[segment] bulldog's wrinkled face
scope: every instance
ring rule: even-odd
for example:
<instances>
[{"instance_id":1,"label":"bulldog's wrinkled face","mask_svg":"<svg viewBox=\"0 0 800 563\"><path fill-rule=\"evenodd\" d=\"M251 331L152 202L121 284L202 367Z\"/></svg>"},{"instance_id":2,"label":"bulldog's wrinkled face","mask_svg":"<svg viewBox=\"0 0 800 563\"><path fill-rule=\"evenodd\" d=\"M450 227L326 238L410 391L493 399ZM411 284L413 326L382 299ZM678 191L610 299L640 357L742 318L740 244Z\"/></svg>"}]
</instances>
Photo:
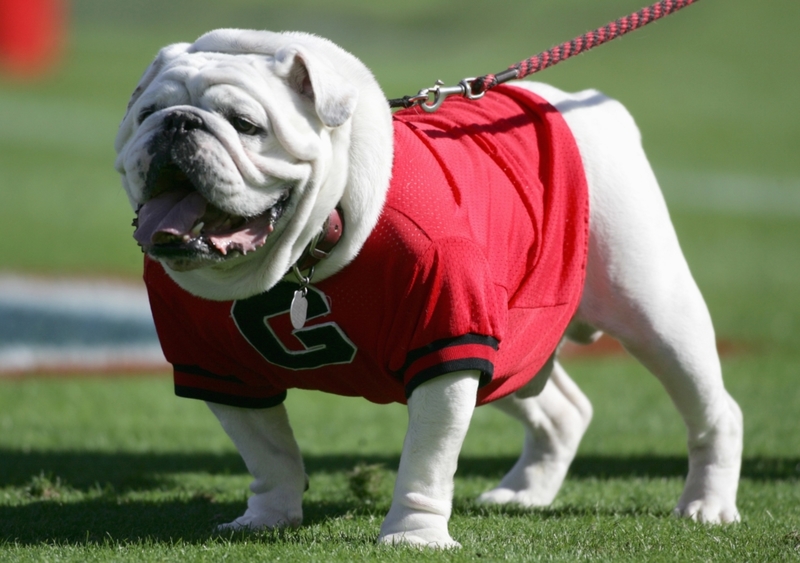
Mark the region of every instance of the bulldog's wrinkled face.
<instances>
[{"instance_id":1,"label":"bulldog's wrinkled face","mask_svg":"<svg viewBox=\"0 0 800 563\"><path fill-rule=\"evenodd\" d=\"M135 238L145 252L177 271L188 270L246 255L262 247L280 224L298 189L307 183L310 169L301 159L314 156L310 154L291 155L277 139L278 132L268 110L271 106L300 105L290 89L270 73L265 58L204 53L200 55L185 54L174 59L141 95L132 108L135 132L120 157L129 196L136 207ZM302 128L302 119L291 126Z\"/></svg>"},{"instance_id":2,"label":"bulldog's wrinkled face","mask_svg":"<svg viewBox=\"0 0 800 563\"><path fill-rule=\"evenodd\" d=\"M391 168L391 116L378 85L363 63L328 41L308 34L225 29L209 32L192 44L184 43L165 47L145 72L132 97L116 138L116 166L136 216L134 237L146 254L164 264L168 274L185 290L208 299L226 300L243 298L266 291L286 275L337 204L358 220L345 236L326 266L333 272L353 257L377 219ZM358 143L354 141L356 128L360 131Z\"/></svg>"}]
</instances>

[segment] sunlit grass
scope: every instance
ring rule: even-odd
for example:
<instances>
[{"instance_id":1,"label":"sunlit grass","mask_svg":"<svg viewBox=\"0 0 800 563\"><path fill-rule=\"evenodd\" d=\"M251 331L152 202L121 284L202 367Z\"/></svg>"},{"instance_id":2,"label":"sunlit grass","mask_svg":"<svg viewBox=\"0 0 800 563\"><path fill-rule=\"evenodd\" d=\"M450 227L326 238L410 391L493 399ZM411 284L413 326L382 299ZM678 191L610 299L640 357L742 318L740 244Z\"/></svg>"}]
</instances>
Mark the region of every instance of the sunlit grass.
<instances>
[{"instance_id":1,"label":"sunlit grass","mask_svg":"<svg viewBox=\"0 0 800 563\"><path fill-rule=\"evenodd\" d=\"M248 559L341 560L360 559L402 561L421 556L410 550L385 550L374 545L381 519L388 508L405 425L404 408L308 392L291 392L287 405L305 458L311 486L304 499L305 525L297 530L217 539L212 532L214 524L234 518L244 509L249 478L241 460L206 407L200 402L175 398L167 377L135 378L34 379L0 382L0 557L32 561L44 557L78 560ZM797 356L784 356L766 360L745 353L724 361L728 386L745 411L746 444L739 504L744 522L737 526L709 527L675 519L669 515L679 495L686 469L684 433L677 414L655 380L627 357L568 361L567 368L594 402L596 415L563 489L550 508L531 511L480 507L473 499L496 482L513 463L522 439L520 428L490 407L477 410L458 468L452 533L465 547L457 554L425 554L431 560L472 560L479 555L490 560L772 560L795 555L800 524L800 493L794 405L800 404L800 393L794 384Z\"/></svg>"}]
</instances>

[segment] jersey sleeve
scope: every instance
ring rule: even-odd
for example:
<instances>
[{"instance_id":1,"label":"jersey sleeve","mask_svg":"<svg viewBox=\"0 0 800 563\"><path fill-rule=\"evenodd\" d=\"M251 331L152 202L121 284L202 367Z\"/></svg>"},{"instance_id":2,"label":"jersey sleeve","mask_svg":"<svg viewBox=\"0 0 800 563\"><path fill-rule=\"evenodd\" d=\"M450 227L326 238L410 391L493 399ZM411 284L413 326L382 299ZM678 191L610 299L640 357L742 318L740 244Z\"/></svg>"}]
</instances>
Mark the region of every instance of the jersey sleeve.
<instances>
[{"instance_id":1,"label":"jersey sleeve","mask_svg":"<svg viewBox=\"0 0 800 563\"><path fill-rule=\"evenodd\" d=\"M173 366L175 395L181 397L246 408L270 408L284 402L287 390L274 387L241 360L253 353L241 342L230 315L231 304L227 302L212 302L195 297L180 289L167 275L159 264L146 258L144 275L154 321L164 356Z\"/></svg>"},{"instance_id":2,"label":"jersey sleeve","mask_svg":"<svg viewBox=\"0 0 800 563\"><path fill-rule=\"evenodd\" d=\"M481 386L490 383L494 372L494 359L500 344L507 319L505 310L505 289L493 283L488 264L479 248L471 241L464 239L447 239L433 243L419 262L399 306L395 342L405 342L404 346L395 347L401 352L395 356L393 370L403 378L406 398L421 384L435 377L456 371L477 370L481 375Z\"/></svg>"}]
</instances>

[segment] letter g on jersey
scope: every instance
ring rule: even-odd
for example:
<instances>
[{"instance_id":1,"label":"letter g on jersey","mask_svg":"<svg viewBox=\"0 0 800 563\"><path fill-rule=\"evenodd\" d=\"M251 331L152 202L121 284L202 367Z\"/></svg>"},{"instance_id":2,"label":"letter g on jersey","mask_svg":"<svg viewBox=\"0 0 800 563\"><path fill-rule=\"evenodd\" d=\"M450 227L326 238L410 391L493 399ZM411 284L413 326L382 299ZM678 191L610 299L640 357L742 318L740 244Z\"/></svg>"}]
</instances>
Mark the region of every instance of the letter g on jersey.
<instances>
[{"instance_id":1,"label":"letter g on jersey","mask_svg":"<svg viewBox=\"0 0 800 563\"><path fill-rule=\"evenodd\" d=\"M281 315L288 315L297 284L290 282L280 282L269 291L243 300L235 301L231 310L231 314L239 330L246 340L270 363L291 370L314 369L328 365L352 363L358 349L335 322L318 324L291 331L291 335L283 335L285 339L296 338L303 346L303 350L295 351L286 346L270 323L270 320ZM326 296L316 288L308 286L308 321L330 314L330 309Z\"/></svg>"}]
</instances>

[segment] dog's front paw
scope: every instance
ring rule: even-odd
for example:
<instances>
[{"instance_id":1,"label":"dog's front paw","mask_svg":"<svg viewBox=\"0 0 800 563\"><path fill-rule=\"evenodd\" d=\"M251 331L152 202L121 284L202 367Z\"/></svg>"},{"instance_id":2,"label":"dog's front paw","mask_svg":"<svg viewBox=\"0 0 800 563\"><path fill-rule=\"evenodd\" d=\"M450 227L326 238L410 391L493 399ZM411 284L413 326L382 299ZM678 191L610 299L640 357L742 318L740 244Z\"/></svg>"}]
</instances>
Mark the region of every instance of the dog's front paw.
<instances>
[{"instance_id":1,"label":"dog's front paw","mask_svg":"<svg viewBox=\"0 0 800 563\"><path fill-rule=\"evenodd\" d=\"M244 514L231 522L219 525L215 528L217 532L257 531L267 529L298 527L302 524L302 509L298 506L292 507L275 505L271 501L269 493L252 495L248 500L248 507Z\"/></svg>"},{"instance_id":2,"label":"dog's front paw","mask_svg":"<svg viewBox=\"0 0 800 563\"><path fill-rule=\"evenodd\" d=\"M452 539L448 531L447 518L441 515L404 508L397 509L394 505L382 524L378 543L388 545L408 545L425 548L440 549L447 549L460 548L461 544Z\"/></svg>"}]
</instances>

